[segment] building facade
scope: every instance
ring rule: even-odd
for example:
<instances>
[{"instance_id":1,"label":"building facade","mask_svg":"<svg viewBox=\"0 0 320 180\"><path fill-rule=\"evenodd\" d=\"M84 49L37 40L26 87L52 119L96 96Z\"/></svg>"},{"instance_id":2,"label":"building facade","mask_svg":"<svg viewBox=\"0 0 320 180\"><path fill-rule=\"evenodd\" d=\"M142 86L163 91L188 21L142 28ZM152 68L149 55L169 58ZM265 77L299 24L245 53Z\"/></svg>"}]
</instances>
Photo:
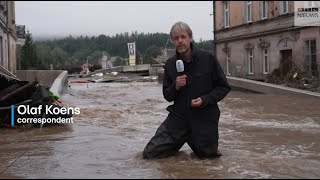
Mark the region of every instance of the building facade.
<instances>
[{"instance_id":1,"label":"building facade","mask_svg":"<svg viewBox=\"0 0 320 180\"><path fill-rule=\"evenodd\" d=\"M257 80L264 80L273 70L277 68L283 71L289 71L286 65L290 65L290 68L296 68L316 76L319 72L320 56L320 26L294 26L294 1L214 1L214 30L215 52L224 70L226 75L231 76Z\"/></svg>"},{"instance_id":2,"label":"building facade","mask_svg":"<svg viewBox=\"0 0 320 180\"><path fill-rule=\"evenodd\" d=\"M16 34L15 15L15 2L13 1L0 1L0 65L5 69L9 71L14 74L16 73L16 42L17 38Z\"/></svg>"}]
</instances>

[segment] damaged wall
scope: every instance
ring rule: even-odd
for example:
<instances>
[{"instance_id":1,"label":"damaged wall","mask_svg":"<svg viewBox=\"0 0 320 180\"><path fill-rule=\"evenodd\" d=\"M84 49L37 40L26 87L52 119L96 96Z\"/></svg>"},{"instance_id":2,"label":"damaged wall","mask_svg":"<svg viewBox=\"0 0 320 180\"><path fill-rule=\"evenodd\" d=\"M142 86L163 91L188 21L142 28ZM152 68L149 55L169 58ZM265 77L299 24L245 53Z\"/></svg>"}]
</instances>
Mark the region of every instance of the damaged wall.
<instances>
[{"instance_id":1,"label":"damaged wall","mask_svg":"<svg viewBox=\"0 0 320 180\"><path fill-rule=\"evenodd\" d=\"M52 85L54 81L63 71L64 70L17 70L17 74L16 74L19 79L25 81L33 81L37 79L37 80L43 84L48 85Z\"/></svg>"}]
</instances>

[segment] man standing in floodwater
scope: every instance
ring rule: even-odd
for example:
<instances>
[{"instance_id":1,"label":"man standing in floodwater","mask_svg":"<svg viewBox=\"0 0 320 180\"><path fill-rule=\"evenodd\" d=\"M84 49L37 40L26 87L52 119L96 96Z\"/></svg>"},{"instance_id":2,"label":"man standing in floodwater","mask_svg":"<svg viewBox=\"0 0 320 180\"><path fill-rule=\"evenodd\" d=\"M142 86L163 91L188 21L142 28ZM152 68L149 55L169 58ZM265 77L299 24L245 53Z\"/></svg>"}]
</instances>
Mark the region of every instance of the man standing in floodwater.
<instances>
[{"instance_id":1,"label":"man standing in floodwater","mask_svg":"<svg viewBox=\"0 0 320 180\"><path fill-rule=\"evenodd\" d=\"M220 116L220 110L217 103L225 97L231 90L224 73L215 55L207 51L198 49L193 42L193 38L192 31L186 23L182 22L177 22L172 27L170 33L171 40L176 48L176 55L167 60L165 66L163 84L163 94L165 99L170 102L175 102L166 109L170 112L164 122L160 125L155 134L148 143L144 149L143 154L143 158L149 159L160 158L171 156L178 152L186 141L195 154L200 158L211 158L220 157L221 153L218 150L218 142L219 138L218 129L218 124ZM182 59L185 71L182 74L177 72L176 61Z\"/></svg>"}]
</instances>

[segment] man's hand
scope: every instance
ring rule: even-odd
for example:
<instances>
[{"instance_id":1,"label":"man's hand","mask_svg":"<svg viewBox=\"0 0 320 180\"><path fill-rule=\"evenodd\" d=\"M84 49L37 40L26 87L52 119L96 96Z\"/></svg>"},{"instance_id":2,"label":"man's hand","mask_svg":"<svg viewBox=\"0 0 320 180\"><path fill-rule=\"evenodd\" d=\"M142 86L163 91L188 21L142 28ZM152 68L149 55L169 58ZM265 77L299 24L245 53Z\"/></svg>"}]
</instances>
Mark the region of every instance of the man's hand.
<instances>
[{"instance_id":1,"label":"man's hand","mask_svg":"<svg viewBox=\"0 0 320 180\"><path fill-rule=\"evenodd\" d=\"M180 89L182 87L186 85L186 79L188 77L184 74L185 75L177 76L176 79L176 87Z\"/></svg>"},{"instance_id":2,"label":"man's hand","mask_svg":"<svg viewBox=\"0 0 320 180\"><path fill-rule=\"evenodd\" d=\"M199 97L195 99L192 99L191 103L191 107L200 107L201 106L203 102L201 98L202 97Z\"/></svg>"}]
</instances>

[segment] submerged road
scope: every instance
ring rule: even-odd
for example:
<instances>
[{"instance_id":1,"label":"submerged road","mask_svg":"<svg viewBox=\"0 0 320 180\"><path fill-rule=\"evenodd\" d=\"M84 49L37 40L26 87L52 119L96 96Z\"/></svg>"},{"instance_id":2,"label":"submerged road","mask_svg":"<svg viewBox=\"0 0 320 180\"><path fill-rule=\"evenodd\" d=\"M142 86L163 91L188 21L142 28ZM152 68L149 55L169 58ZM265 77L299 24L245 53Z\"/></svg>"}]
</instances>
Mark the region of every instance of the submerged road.
<instances>
[{"instance_id":1,"label":"submerged road","mask_svg":"<svg viewBox=\"0 0 320 180\"><path fill-rule=\"evenodd\" d=\"M91 83L71 84L71 90L62 97L64 106L69 107L80 107L80 115L74 115L74 123L63 126L52 126L39 129L1 129L0 148L0 178L7 178L320 178L320 99L294 96L286 96L267 94L258 94L236 91L231 91L225 99L219 103L221 111L219 131L220 135L220 150L223 154L222 158L211 160L200 160L193 155L191 150L186 143L177 155L169 158L157 160L142 160L142 150L161 123L167 116L166 107L170 104L163 99L161 85L155 82L132 82L128 83Z\"/></svg>"}]
</instances>

